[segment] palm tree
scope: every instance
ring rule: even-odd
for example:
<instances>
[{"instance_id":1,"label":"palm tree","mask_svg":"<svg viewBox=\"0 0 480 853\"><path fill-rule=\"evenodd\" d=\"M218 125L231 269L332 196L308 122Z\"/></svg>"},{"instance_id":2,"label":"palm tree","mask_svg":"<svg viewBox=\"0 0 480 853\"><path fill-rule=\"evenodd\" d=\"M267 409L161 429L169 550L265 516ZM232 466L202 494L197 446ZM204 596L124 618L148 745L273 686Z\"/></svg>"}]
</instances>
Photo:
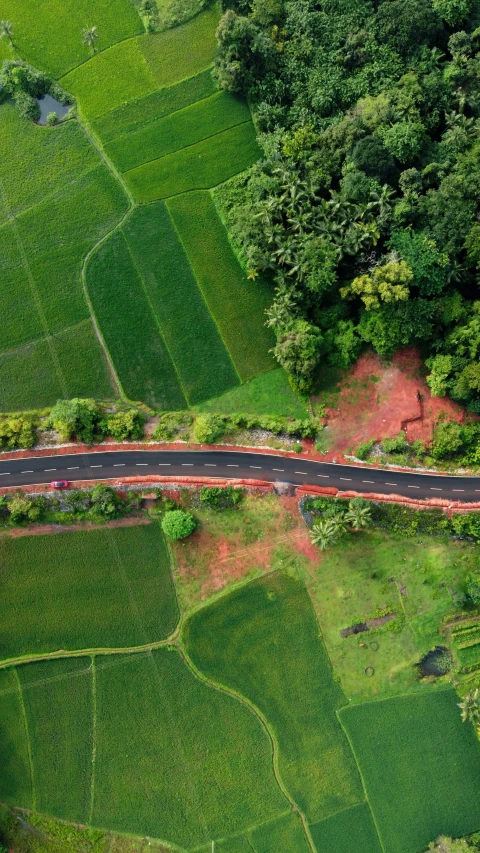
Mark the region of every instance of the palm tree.
<instances>
[{"instance_id":1,"label":"palm tree","mask_svg":"<svg viewBox=\"0 0 480 853\"><path fill-rule=\"evenodd\" d=\"M315 524L313 526L310 532L311 540L314 545L316 545L323 551L334 542L338 534L337 530L337 526L334 518L322 518Z\"/></svg>"},{"instance_id":2,"label":"palm tree","mask_svg":"<svg viewBox=\"0 0 480 853\"><path fill-rule=\"evenodd\" d=\"M0 36L1 38L5 37L9 40L11 45L13 45L13 25L10 21L6 20L2 20L0 23Z\"/></svg>"},{"instance_id":3,"label":"palm tree","mask_svg":"<svg viewBox=\"0 0 480 853\"><path fill-rule=\"evenodd\" d=\"M352 526L354 530L359 530L368 526L371 521L371 514L369 505L365 503L358 503L354 500L350 501L348 510L346 514L346 519Z\"/></svg>"},{"instance_id":4,"label":"palm tree","mask_svg":"<svg viewBox=\"0 0 480 853\"><path fill-rule=\"evenodd\" d=\"M477 729L480 725L480 689L476 687L476 689L467 693L462 702L457 704L461 711L462 722L470 721Z\"/></svg>"},{"instance_id":5,"label":"palm tree","mask_svg":"<svg viewBox=\"0 0 480 853\"><path fill-rule=\"evenodd\" d=\"M95 54L95 43L99 37L96 26L94 26L83 29L83 43L88 45Z\"/></svg>"}]
</instances>

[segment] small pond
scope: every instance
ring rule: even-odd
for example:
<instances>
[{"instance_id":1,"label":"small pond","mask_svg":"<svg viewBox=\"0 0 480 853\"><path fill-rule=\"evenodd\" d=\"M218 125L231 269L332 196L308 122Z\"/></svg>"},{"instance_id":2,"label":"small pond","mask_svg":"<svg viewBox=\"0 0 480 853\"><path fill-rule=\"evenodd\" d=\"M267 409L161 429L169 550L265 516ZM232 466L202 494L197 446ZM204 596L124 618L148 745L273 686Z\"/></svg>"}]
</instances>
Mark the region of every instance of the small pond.
<instances>
[{"instance_id":1,"label":"small pond","mask_svg":"<svg viewBox=\"0 0 480 853\"><path fill-rule=\"evenodd\" d=\"M38 101L41 113L38 123L42 125L46 125L47 117L49 113L54 112L57 114L58 119L63 118L68 112L71 105L64 105L55 99L51 95L47 94Z\"/></svg>"},{"instance_id":2,"label":"small pond","mask_svg":"<svg viewBox=\"0 0 480 853\"><path fill-rule=\"evenodd\" d=\"M452 663L450 654L446 648L442 646L437 646L423 657L417 665L420 677L436 676L436 677L444 675L451 669Z\"/></svg>"}]
</instances>

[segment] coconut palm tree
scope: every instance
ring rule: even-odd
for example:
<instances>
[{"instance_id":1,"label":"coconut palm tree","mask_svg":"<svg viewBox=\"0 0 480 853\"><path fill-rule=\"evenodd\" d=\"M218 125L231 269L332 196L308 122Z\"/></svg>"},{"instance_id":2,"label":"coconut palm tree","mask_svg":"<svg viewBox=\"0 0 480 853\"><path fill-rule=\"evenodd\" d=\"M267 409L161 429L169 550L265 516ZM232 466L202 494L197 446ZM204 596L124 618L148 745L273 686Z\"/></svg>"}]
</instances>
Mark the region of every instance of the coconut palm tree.
<instances>
[{"instance_id":1,"label":"coconut palm tree","mask_svg":"<svg viewBox=\"0 0 480 853\"><path fill-rule=\"evenodd\" d=\"M0 23L0 36L1 38L5 37L9 40L11 45L13 45L13 25L10 21L6 20L2 20Z\"/></svg>"},{"instance_id":2,"label":"coconut palm tree","mask_svg":"<svg viewBox=\"0 0 480 853\"><path fill-rule=\"evenodd\" d=\"M352 526L354 530L359 530L368 526L371 521L371 514L369 505L365 503L358 503L354 500L350 501L348 510L346 514L346 519Z\"/></svg>"},{"instance_id":3,"label":"coconut palm tree","mask_svg":"<svg viewBox=\"0 0 480 853\"><path fill-rule=\"evenodd\" d=\"M312 543L318 546L322 552L323 551L334 542L338 535L337 526L334 518L323 518L313 525L310 534Z\"/></svg>"},{"instance_id":4,"label":"coconut palm tree","mask_svg":"<svg viewBox=\"0 0 480 853\"><path fill-rule=\"evenodd\" d=\"M93 27L84 28L82 32L83 32L83 43L88 45L95 54L95 43L99 37L96 26L91 26Z\"/></svg>"},{"instance_id":5,"label":"coconut palm tree","mask_svg":"<svg viewBox=\"0 0 480 853\"><path fill-rule=\"evenodd\" d=\"M470 721L477 729L480 725L480 689L476 687L476 689L467 693L462 702L457 704L461 711L462 722Z\"/></svg>"}]
</instances>

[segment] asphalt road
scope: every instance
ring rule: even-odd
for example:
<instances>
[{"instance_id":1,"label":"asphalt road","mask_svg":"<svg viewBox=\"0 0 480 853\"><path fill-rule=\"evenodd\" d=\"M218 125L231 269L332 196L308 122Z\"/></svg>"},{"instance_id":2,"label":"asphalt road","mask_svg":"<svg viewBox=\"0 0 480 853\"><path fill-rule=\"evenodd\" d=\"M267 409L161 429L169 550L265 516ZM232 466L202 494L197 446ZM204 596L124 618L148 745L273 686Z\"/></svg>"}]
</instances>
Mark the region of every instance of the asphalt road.
<instances>
[{"instance_id":1,"label":"asphalt road","mask_svg":"<svg viewBox=\"0 0 480 853\"><path fill-rule=\"evenodd\" d=\"M57 480L67 480L73 484L79 480L111 479L159 474L171 477L181 476L256 479L287 482L296 485L326 486L366 493L394 494L414 498L439 498L465 502L480 501L480 477L449 476L357 467L265 454L234 451L150 450L137 450L97 452L93 453L35 457L0 461L0 486L38 485Z\"/></svg>"}]
</instances>

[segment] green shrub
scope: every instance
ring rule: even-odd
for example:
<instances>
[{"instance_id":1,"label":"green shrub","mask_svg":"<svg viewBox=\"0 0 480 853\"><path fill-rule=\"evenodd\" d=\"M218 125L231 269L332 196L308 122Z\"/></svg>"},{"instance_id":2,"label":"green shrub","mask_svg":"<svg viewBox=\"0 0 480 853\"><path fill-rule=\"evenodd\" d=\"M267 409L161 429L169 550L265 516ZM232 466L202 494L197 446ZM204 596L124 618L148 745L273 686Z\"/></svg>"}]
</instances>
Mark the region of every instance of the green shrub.
<instances>
[{"instance_id":1,"label":"green shrub","mask_svg":"<svg viewBox=\"0 0 480 853\"><path fill-rule=\"evenodd\" d=\"M202 487L200 494L200 501L205 505L216 510L221 510L234 507L241 501L245 493L244 489L228 486L226 487Z\"/></svg>"},{"instance_id":2,"label":"green shrub","mask_svg":"<svg viewBox=\"0 0 480 853\"><path fill-rule=\"evenodd\" d=\"M197 528L197 522L191 514L179 509L175 509L166 512L162 520L162 528L166 536L173 540L179 540L187 537Z\"/></svg>"},{"instance_id":3,"label":"green shrub","mask_svg":"<svg viewBox=\"0 0 480 853\"><path fill-rule=\"evenodd\" d=\"M358 445L355 451L355 457L361 460L366 460L370 453L375 443L375 440L369 440Z\"/></svg>"},{"instance_id":4,"label":"green shrub","mask_svg":"<svg viewBox=\"0 0 480 853\"><path fill-rule=\"evenodd\" d=\"M11 450L21 448L30 448L34 446L36 438L36 432L33 424L31 420L24 416L19 416L5 419L0 419L0 448L4 450Z\"/></svg>"},{"instance_id":5,"label":"green shrub","mask_svg":"<svg viewBox=\"0 0 480 853\"><path fill-rule=\"evenodd\" d=\"M133 440L141 440L144 435L144 428L146 421L146 416L140 411L134 409L130 409L126 411L120 411L108 416L105 421L104 431L112 437L118 440L132 439Z\"/></svg>"},{"instance_id":6,"label":"green shrub","mask_svg":"<svg viewBox=\"0 0 480 853\"><path fill-rule=\"evenodd\" d=\"M410 447L406 439L405 433L402 430L397 437L393 438L386 438L382 440L381 445L382 450L386 453L403 453L409 450Z\"/></svg>"},{"instance_id":7,"label":"green shrub","mask_svg":"<svg viewBox=\"0 0 480 853\"><path fill-rule=\"evenodd\" d=\"M116 518L123 514L126 508L126 503L114 489L107 485L99 484L93 488L90 499L91 505L91 511L92 515L107 519Z\"/></svg>"},{"instance_id":8,"label":"green shrub","mask_svg":"<svg viewBox=\"0 0 480 853\"><path fill-rule=\"evenodd\" d=\"M203 414L198 416L195 420L193 431L194 440L199 443L208 444L215 442L223 433L225 429L224 421L219 416L207 414Z\"/></svg>"},{"instance_id":9,"label":"green shrub","mask_svg":"<svg viewBox=\"0 0 480 853\"><path fill-rule=\"evenodd\" d=\"M466 587L468 596L473 603L473 604L478 605L480 604L480 576L467 576L467 583Z\"/></svg>"},{"instance_id":10,"label":"green shrub","mask_svg":"<svg viewBox=\"0 0 480 853\"><path fill-rule=\"evenodd\" d=\"M451 519L451 525L455 534L462 536L471 536L480 539L480 512L470 512L468 513L454 514Z\"/></svg>"},{"instance_id":11,"label":"green shrub","mask_svg":"<svg viewBox=\"0 0 480 853\"><path fill-rule=\"evenodd\" d=\"M434 458L439 460L453 457L459 452L463 445L463 430L461 425L454 421L442 421L435 426L431 449L431 453Z\"/></svg>"},{"instance_id":12,"label":"green shrub","mask_svg":"<svg viewBox=\"0 0 480 853\"><path fill-rule=\"evenodd\" d=\"M40 520L45 506L45 502L44 497L32 498L22 493L18 493L8 500L8 505L9 519L12 524L16 524L28 522L34 522Z\"/></svg>"},{"instance_id":13,"label":"green shrub","mask_svg":"<svg viewBox=\"0 0 480 853\"><path fill-rule=\"evenodd\" d=\"M57 432L61 440L69 440L74 437L89 443L93 441L100 421L100 412L94 400L75 398L71 400L58 400L50 413L49 421L51 425Z\"/></svg>"},{"instance_id":14,"label":"green shrub","mask_svg":"<svg viewBox=\"0 0 480 853\"><path fill-rule=\"evenodd\" d=\"M53 126L57 124L58 118L57 113L53 111L49 113L48 114L46 118L46 122L48 126Z\"/></svg>"},{"instance_id":15,"label":"green shrub","mask_svg":"<svg viewBox=\"0 0 480 853\"><path fill-rule=\"evenodd\" d=\"M193 421L193 416L187 412L167 412L160 415L158 423L151 438L162 441L169 441L175 438L178 434L186 431Z\"/></svg>"},{"instance_id":16,"label":"green shrub","mask_svg":"<svg viewBox=\"0 0 480 853\"><path fill-rule=\"evenodd\" d=\"M15 103L20 113L23 117L32 121L38 121L41 113L39 104L37 100L26 92L20 91L15 94Z\"/></svg>"}]
</instances>

